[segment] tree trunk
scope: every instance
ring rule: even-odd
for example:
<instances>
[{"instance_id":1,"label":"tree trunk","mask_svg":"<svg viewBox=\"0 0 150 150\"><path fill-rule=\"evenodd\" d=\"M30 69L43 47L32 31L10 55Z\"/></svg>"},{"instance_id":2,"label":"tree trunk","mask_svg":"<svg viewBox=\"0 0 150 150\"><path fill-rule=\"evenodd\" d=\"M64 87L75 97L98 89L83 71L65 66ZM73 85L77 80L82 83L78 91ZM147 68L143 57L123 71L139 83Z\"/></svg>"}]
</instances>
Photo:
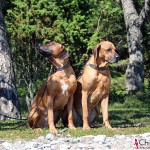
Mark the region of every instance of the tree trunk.
<instances>
[{"instance_id":1,"label":"tree trunk","mask_svg":"<svg viewBox=\"0 0 150 150\"><path fill-rule=\"evenodd\" d=\"M26 101L28 109L29 110L33 101L34 97L34 93L32 87L32 83L33 85L31 78L29 82L27 86L26 84Z\"/></svg>"},{"instance_id":2,"label":"tree trunk","mask_svg":"<svg viewBox=\"0 0 150 150\"><path fill-rule=\"evenodd\" d=\"M143 38L141 30L141 27L143 23L145 18L146 18L146 7L144 7L139 16L132 1L133 0L121 0L122 5L124 14L124 18L126 26L127 32L127 39L129 55L129 61L128 66L126 72L126 89L128 93L133 93L139 90L139 89L143 89L144 77L144 72L143 53L143 45L142 47ZM150 0L146 0L145 4L147 4L146 6L148 5L149 1ZM145 11L143 11L144 9Z\"/></svg>"},{"instance_id":3,"label":"tree trunk","mask_svg":"<svg viewBox=\"0 0 150 150\"><path fill-rule=\"evenodd\" d=\"M14 75L12 66L12 62L10 53L10 49L8 43L6 33L7 35L6 31L2 14L2 8L1 4L2 4L1 0L0 1L0 120L6 119L5 115L12 117L15 117L19 118L20 116L20 105L18 99L16 88L14 82Z\"/></svg>"}]
</instances>

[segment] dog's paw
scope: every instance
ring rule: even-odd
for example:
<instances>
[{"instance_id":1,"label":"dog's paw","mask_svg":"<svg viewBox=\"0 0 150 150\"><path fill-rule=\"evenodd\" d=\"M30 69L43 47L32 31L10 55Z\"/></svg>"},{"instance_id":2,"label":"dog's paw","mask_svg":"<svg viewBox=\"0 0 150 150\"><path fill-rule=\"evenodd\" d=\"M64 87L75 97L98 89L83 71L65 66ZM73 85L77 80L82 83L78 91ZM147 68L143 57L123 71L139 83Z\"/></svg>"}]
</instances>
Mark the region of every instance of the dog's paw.
<instances>
[{"instance_id":1,"label":"dog's paw","mask_svg":"<svg viewBox=\"0 0 150 150\"><path fill-rule=\"evenodd\" d=\"M34 131L39 132L43 131L42 130L41 128L35 128Z\"/></svg>"},{"instance_id":2,"label":"dog's paw","mask_svg":"<svg viewBox=\"0 0 150 150\"><path fill-rule=\"evenodd\" d=\"M104 123L106 128L111 129L113 129L108 121L107 121Z\"/></svg>"},{"instance_id":3,"label":"dog's paw","mask_svg":"<svg viewBox=\"0 0 150 150\"><path fill-rule=\"evenodd\" d=\"M50 132L54 134L57 134L58 132L56 128L50 128Z\"/></svg>"},{"instance_id":4,"label":"dog's paw","mask_svg":"<svg viewBox=\"0 0 150 150\"><path fill-rule=\"evenodd\" d=\"M90 130L90 127L88 125L84 125L83 128L83 130Z\"/></svg>"},{"instance_id":5,"label":"dog's paw","mask_svg":"<svg viewBox=\"0 0 150 150\"><path fill-rule=\"evenodd\" d=\"M70 124L67 126L71 129L75 130L77 128L73 125L75 124Z\"/></svg>"},{"instance_id":6,"label":"dog's paw","mask_svg":"<svg viewBox=\"0 0 150 150\"><path fill-rule=\"evenodd\" d=\"M76 127L73 125L68 127L71 129L76 130Z\"/></svg>"},{"instance_id":7,"label":"dog's paw","mask_svg":"<svg viewBox=\"0 0 150 150\"><path fill-rule=\"evenodd\" d=\"M117 129L118 128L114 128L110 127L112 128L108 128L109 130L116 131Z\"/></svg>"}]
</instances>

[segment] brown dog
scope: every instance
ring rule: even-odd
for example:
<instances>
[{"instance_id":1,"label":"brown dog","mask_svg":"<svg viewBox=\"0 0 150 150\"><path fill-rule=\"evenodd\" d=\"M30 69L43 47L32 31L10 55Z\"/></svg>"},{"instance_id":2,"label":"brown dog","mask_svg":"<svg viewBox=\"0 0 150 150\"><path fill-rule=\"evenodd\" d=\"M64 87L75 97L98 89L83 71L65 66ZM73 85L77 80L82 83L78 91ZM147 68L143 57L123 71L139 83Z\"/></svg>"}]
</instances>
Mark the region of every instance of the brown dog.
<instances>
[{"instance_id":1,"label":"brown dog","mask_svg":"<svg viewBox=\"0 0 150 150\"><path fill-rule=\"evenodd\" d=\"M82 126L83 124L83 129L90 129L90 124L97 119L100 113L99 108L101 104L103 118L103 122L107 128L111 128L111 126L108 119L108 109L109 89L111 81L111 77L110 72L108 67L108 63L112 63L116 62L119 56L118 55L115 51L115 47L111 42L107 41L103 41L96 46L93 51L93 54L85 66L82 75L78 80L77 89L74 96L74 102L73 115L75 126ZM64 123L68 120L63 119Z\"/></svg>"},{"instance_id":2,"label":"brown dog","mask_svg":"<svg viewBox=\"0 0 150 150\"><path fill-rule=\"evenodd\" d=\"M68 126L71 128L75 128L74 124L73 123L72 108L73 102L73 96L77 86L77 83L74 71L73 70L69 63L69 59L68 58L69 56L65 48L60 44L55 42L51 42L51 43L46 45L42 45L39 47L41 52L44 56L48 57L50 61L56 68L56 72L49 76L47 81L44 82L37 93L35 97L32 105L28 115L28 123L30 127L35 129L38 128L44 128L49 126L49 130L53 133L57 133L57 129L55 128L55 124L60 118L62 113L62 109L66 106L69 115L68 116Z\"/></svg>"}]
</instances>

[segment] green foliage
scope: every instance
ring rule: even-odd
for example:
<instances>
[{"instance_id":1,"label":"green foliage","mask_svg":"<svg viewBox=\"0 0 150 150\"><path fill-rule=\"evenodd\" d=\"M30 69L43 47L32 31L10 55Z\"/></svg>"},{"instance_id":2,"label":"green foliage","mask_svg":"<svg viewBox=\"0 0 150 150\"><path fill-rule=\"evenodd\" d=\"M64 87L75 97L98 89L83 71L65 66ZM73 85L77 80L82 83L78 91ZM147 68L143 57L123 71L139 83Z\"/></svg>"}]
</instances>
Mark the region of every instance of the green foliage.
<instances>
[{"instance_id":1,"label":"green foliage","mask_svg":"<svg viewBox=\"0 0 150 150\"><path fill-rule=\"evenodd\" d=\"M35 45L39 41L45 42L54 40L61 43L65 45L67 49L71 54L70 59L78 75L79 71L84 64L88 57L95 45L98 43L100 38L107 40L115 41L116 46L120 40L124 40L122 35L125 32L120 32L124 27L124 23L120 24L120 20L123 20L122 12L121 7L111 0L107 2L103 1L91 0L81 1L77 0L69 1L61 1L53 0L55 1L42 0L38 1L34 0L29 1L23 0L12 0L13 9L8 9L6 17L5 17L7 28L11 36L11 39L15 40L17 44L18 41L23 42L31 47L27 41L35 41ZM117 35L116 33L122 33Z\"/></svg>"},{"instance_id":2,"label":"green foliage","mask_svg":"<svg viewBox=\"0 0 150 150\"><path fill-rule=\"evenodd\" d=\"M41 82L47 77L49 70L49 65L46 59L41 56L38 52L37 44L42 42L46 43L54 40L63 44L70 54L70 61L77 75L79 74L96 44L99 43L100 39L112 41L117 46L117 50L120 56L120 59L124 59L128 58L128 54L126 38L126 30L125 28L122 7L112 0L104 1L106 0L71 0L51 0L53 1L45 0L29 0L31 1L23 0L9 0L4 2L4 10L6 26L10 36L13 56L13 60L15 68L17 85L18 85L19 98L24 101L29 84L30 82L32 85L30 90L36 92L40 82ZM110 95L110 99L112 103L124 103L124 106L134 105L129 103L133 98L139 101L138 97L126 97L124 77L125 69L117 70L117 68L126 68L127 61L119 63L120 67L115 64L110 66L112 74L112 84ZM150 21L149 17L143 30L144 36L144 46L145 62L149 65L145 65L145 75L149 80L150 73L149 69L150 47L150 41L149 37L150 29ZM140 0L135 4L138 8L140 10L144 0ZM146 87L150 87L150 83L148 79Z\"/></svg>"},{"instance_id":3,"label":"green foliage","mask_svg":"<svg viewBox=\"0 0 150 150\"><path fill-rule=\"evenodd\" d=\"M110 106L113 109L117 108L116 109L120 108L124 109L125 108L133 110L136 109L144 109L148 111L150 110L150 103L149 96L150 98L149 87L149 79L145 79L144 86L144 91L140 91L133 95L130 95L126 94L125 85L125 76L124 72L118 74L116 73L117 71L116 67L117 69L117 66L115 66L111 68L112 76L112 82L110 90ZM118 65L122 63L122 62L118 64ZM114 71L112 70L116 70L116 71Z\"/></svg>"}]
</instances>

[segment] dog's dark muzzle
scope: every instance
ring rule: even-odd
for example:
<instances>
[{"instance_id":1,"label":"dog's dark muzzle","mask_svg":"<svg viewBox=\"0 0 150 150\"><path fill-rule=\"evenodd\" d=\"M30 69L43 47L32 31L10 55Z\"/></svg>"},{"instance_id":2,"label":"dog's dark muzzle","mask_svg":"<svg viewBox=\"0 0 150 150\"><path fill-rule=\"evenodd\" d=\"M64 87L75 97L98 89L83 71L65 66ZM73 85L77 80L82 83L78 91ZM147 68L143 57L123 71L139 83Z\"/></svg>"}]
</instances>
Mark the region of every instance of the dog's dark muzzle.
<instances>
[{"instance_id":1,"label":"dog's dark muzzle","mask_svg":"<svg viewBox=\"0 0 150 150\"><path fill-rule=\"evenodd\" d=\"M118 54L113 57L109 59L108 60L109 63L114 63L119 61L119 55Z\"/></svg>"},{"instance_id":2,"label":"dog's dark muzzle","mask_svg":"<svg viewBox=\"0 0 150 150\"><path fill-rule=\"evenodd\" d=\"M39 50L41 54L45 57L47 57L52 56L53 52L53 51L46 48L39 44Z\"/></svg>"}]
</instances>

